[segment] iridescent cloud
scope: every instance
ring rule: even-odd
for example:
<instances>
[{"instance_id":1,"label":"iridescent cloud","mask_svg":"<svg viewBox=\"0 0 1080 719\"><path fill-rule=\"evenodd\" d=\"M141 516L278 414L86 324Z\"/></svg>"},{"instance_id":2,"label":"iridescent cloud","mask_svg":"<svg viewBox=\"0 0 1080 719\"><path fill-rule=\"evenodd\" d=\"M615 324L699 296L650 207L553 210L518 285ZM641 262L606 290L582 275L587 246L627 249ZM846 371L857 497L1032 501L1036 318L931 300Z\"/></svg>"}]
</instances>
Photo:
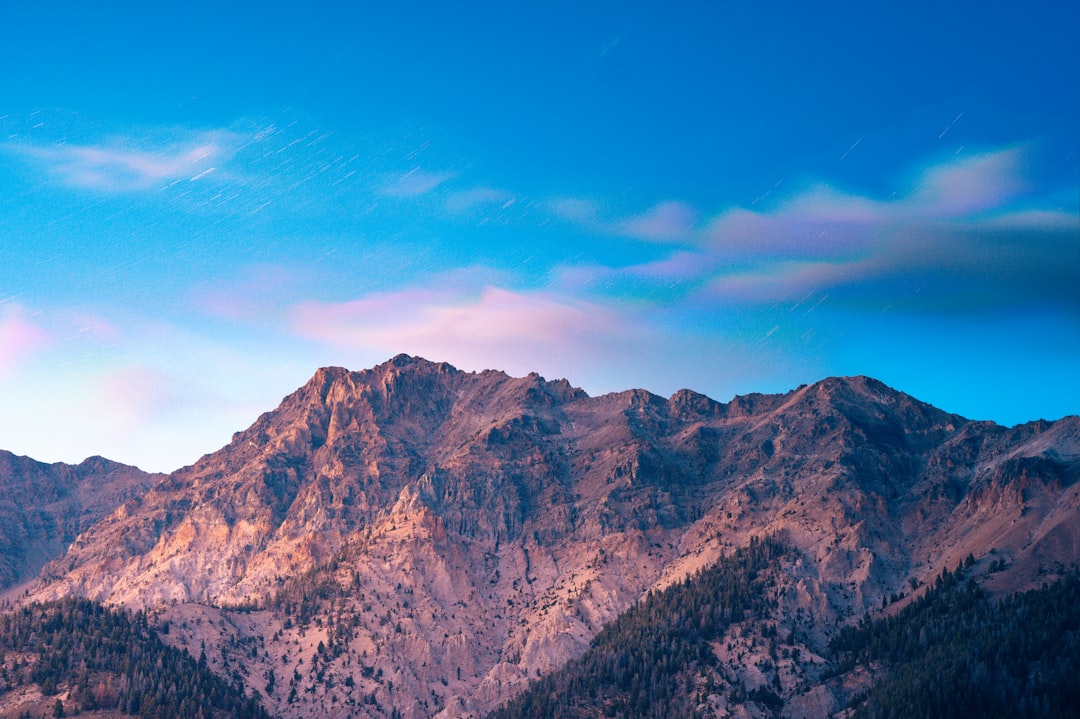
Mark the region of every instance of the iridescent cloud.
<instances>
[{"instance_id":1,"label":"iridescent cloud","mask_svg":"<svg viewBox=\"0 0 1080 719\"><path fill-rule=\"evenodd\" d=\"M931 166L916 175L910 188L887 200L852 194L817 184L780 202L770 211L728 210L717 216L697 238L697 243L654 262L607 271L608 284L651 282L671 286L674 282L695 285L717 302L791 299L807 292L858 286L868 305L877 308L882 296L919 287L921 297L892 296L891 303L938 309L949 306L998 308L1012 302L1046 302L1079 311L1071 277L1080 276L1080 255L1075 251L1080 219L1066 211L1026 207L1023 152L1009 148Z\"/></svg>"}]
</instances>

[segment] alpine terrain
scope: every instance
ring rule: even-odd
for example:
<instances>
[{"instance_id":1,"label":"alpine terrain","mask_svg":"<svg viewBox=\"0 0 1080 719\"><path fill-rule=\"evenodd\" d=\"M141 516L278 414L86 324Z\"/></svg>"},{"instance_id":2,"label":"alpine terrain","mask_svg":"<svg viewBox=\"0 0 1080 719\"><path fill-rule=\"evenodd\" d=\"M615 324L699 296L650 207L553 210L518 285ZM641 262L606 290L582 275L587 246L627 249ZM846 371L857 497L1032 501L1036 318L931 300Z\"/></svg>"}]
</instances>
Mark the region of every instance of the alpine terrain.
<instances>
[{"instance_id":1,"label":"alpine terrain","mask_svg":"<svg viewBox=\"0 0 1080 719\"><path fill-rule=\"evenodd\" d=\"M167 476L152 476L98 459L66 468L0 454L5 517L0 538L0 582L12 586L7 601L24 606L78 597L132 612L134 626L160 637L279 717L422 717L543 716L649 716L826 716L887 701L868 691L888 676L891 659L869 653L876 620L921 622L929 605L965 591L988 607L1026 591L1065 585L1080 556L1080 417L1006 427L951 415L866 377L832 378L779 395L747 395L724 404L685 389L666 399L638 389L593 398L564 380L476 373L403 355L363 372L327 367L218 451ZM44 661L9 645L0 677L0 706L33 683L5 669ZM636 641L651 658L632 673L619 652ZM76 703L61 671L52 690L71 712ZM648 687L648 671L671 664L671 681ZM1053 706L1052 694L1033 689L1025 695Z\"/></svg>"}]
</instances>

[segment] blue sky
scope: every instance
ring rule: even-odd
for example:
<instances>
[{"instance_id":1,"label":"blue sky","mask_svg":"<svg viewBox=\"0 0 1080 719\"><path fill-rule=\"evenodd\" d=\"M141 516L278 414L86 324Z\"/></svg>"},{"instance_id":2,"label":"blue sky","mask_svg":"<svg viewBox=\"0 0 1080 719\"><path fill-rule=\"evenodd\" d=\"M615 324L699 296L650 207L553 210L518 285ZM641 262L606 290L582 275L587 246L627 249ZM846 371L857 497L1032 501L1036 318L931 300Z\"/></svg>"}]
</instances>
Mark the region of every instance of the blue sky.
<instances>
[{"instance_id":1,"label":"blue sky","mask_svg":"<svg viewBox=\"0 0 1080 719\"><path fill-rule=\"evenodd\" d=\"M171 470L217 448L324 365L367 368L401 351L476 369L565 377L594 394L640 386L665 395L686 386L726 402L736 393L782 391L832 375L867 374L949 411L1008 424L1080 413L1080 67L1074 38L1080 12L1075 3L831 4L616 3L470 4L313 3L308 7L194 2L174 9L131 4L42 3L6 9L0 36L0 444L1 448L49 461L77 461L94 453L157 470Z\"/></svg>"}]
</instances>

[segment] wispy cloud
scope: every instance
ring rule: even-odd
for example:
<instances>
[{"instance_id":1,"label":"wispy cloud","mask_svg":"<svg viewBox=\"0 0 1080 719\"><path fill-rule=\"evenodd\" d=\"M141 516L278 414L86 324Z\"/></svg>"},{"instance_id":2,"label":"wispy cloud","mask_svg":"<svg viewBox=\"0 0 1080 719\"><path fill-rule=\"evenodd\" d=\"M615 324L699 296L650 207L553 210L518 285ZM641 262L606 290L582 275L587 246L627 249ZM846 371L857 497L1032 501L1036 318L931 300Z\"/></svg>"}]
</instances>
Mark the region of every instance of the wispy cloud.
<instances>
[{"instance_id":1,"label":"wispy cloud","mask_svg":"<svg viewBox=\"0 0 1080 719\"><path fill-rule=\"evenodd\" d=\"M698 218L699 212L687 203L674 201L669 201L658 204L644 213L630 217L617 223L617 230L622 234L643 239L659 241L687 240L692 238Z\"/></svg>"},{"instance_id":2,"label":"wispy cloud","mask_svg":"<svg viewBox=\"0 0 1080 719\"><path fill-rule=\"evenodd\" d=\"M839 284L864 280L877 269L871 262L784 261L764 264L716 276L703 288L702 293L719 302L770 302L782 299L805 296L809 293L822 292Z\"/></svg>"},{"instance_id":3,"label":"wispy cloud","mask_svg":"<svg viewBox=\"0 0 1080 719\"><path fill-rule=\"evenodd\" d=\"M8 306L0 314L0 381L7 379L19 365L49 345L52 338L49 332L26 318L24 309L17 306Z\"/></svg>"},{"instance_id":4,"label":"wispy cloud","mask_svg":"<svg viewBox=\"0 0 1080 719\"><path fill-rule=\"evenodd\" d=\"M696 228L700 212L690 204L679 201L664 201L635 214L626 216L610 212L597 200L580 197L557 197L547 203L549 210L556 219L575 225L588 231L611 236L624 237L655 242L691 241L695 238Z\"/></svg>"},{"instance_id":5,"label":"wispy cloud","mask_svg":"<svg viewBox=\"0 0 1080 719\"><path fill-rule=\"evenodd\" d=\"M722 212L681 249L657 261L608 270L603 280L618 293L620 286L650 281L659 286L692 285L716 302L759 302L797 298L809 291L825 292L847 286L850 298L863 298L875 312L883 305L932 309L961 306L995 308L1018 302L1042 302L1080 312L1080 298L1069 277L1080 276L1080 256L1076 243L1080 220L1074 213L1026 206L1027 182L1024 153L1014 147L929 166L914 175L910 186L886 199L849 193L821 184L808 187L764 212L735 208Z\"/></svg>"},{"instance_id":6,"label":"wispy cloud","mask_svg":"<svg viewBox=\"0 0 1080 719\"><path fill-rule=\"evenodd\" d=\"M52 145L6 144L4 148L38 164L44 171L68 185L106 192L123 192L159 188L171 183L187 181L194 182L209 179L219 172L239 143L238 137L227 131L177 131L176 136L160 141L147 138L115 138L102 144L84 145L61 143Z\"/></svg>"},{"instance_id":7,"label":"wispy cloud","mask_svg":"<svg viewBox=\"0 0 1080 719\"><path fill-rule=\"evenodd\" d=\"M863 249L881 242L880 231L945 222L963 223L993 219L1001 223L1006 216L1021 213L1034 220L1033 210L1015 205L1031 190L1025 148L1017 146L954 158L922 167L896 192L884 199L844 191L824 183L812 184L779 201L769 210L734 207L722 210L703 222L708 213L684 201L667 200L632 214L618 213L597 199L565 196L550 200L547 207L555 218L594 233L651 241L673 242L714 254L721 252L745 256L824 257ZM1047 214L1040 219L1054 222L1060 219Z\"/></svg>"},{"instance_id":8,"label":"wispy cloud","mask_svg":"<svg viewBox=\"0 0 1080 719\"><path fill-rule=\"evenodd\" d=\"M144 365L128 364L105 372L97 381L95 398L100 407L107 408L112 423L121 431L134 431L160 413L167 413L183 401L183 391L171 376L159 370Z\"/></svg>"},{"instance_id":9,"label":"wispy cloud","mask_svg":"<svg viewBox=\"0 0 1080 719\"><path fill-rule=\"evenodd\" d=\"M309 289L314 282L314 270L278 264L257 264L239 269L233 277L199 285L191 289L188 300L195 309L211 317L235 321L259 321L274 315L284 305L296 299L297 295Z\"/></svg>"},{"instance_id":10,"label":"wispy cloud","mask_svg":"<svg viewBox=\"0 0 1080 719\"><path fill-rule=\"evenodd\" d=\"M297 306L291 314L291 327L298 335L334 346L387 355L402 351L452 362L466 368L500 367L514 373L592 364L596 354L613 357L626 352L639 337L641 330L630 331L631 322L614 308L544 291L524 292L488 285L475 292L462 288L431 289L419 288L369 295L353 301L338 303L307 303Z\"/></svg>"},{"instance_id":11,"label":"wispy cloud","mask_svg":"<svg viewBox=\"0 0 1080 719\"><path fill-rule=\"evenodd\" d=\"M419 167L415 167L402 174L388 175L380 189L381 193L387 196L394 197L409 198L421 196L430 193L455 177L456 173L448 172L437 172L425 170Z\"/></svg>"},{"instance_id":12,"label":"wispy cloud","mask_svg":"<svg viewBox=\"0 0 1080 719\"><path fill-rule=\"evenodd\" d=\"M171 322L130 310L104 315L82 307L54 308L42 315L5 303L0 306L0 414L0 437L4 438L3 448L47 461L77 462L95 453L157 471L169 471L225 444L233 432L247 424L307 378L319 363L303 347L281 342L281 335L261 336L256 327L234 325L227 336L204 324Z\"/></svg>"},{"instance_id":13,"label":"wispy cloud","mask_svg":"<svg viewBox=\"0 0 1080 719\"><path fill-rule=\"evenodd\" d=\"M508 191L490 187L477 187L466 190L455 192L448 196L446 202L446 209L454 214L464 214L476 211L486 211L493 208L507 208L515 203L515 196Z\"/></svg>"},{"instance_id":14,"label":"wispy cloud","mask_svg":"<svg viewBox=\"0 0 1080 719\"><path fill-rule=\"evenodd\" d=\"M562 196L554 198L548 201L547 206L556 219L576 225L590 231L597 231L608 232L606 223L601 220L599 203L592 199L577 197Z\"/></svg>"},{"instance_id":15,"label":"wispy cloud","mask_svg":"<svg viewBox=\"0 0 1080 719\"><path fill-rule=\"evenodd\" d=\"M977 154L959 161L945 163L930 167L922 173L911 196L904 203L909 210L918 209L925 217L957 218L983 212L1000 210L1007 202L1023 194L1028 188L1024 163L1024 153L1021 148L1013 147L992 152Z\"/></svg>"}]
</instances>

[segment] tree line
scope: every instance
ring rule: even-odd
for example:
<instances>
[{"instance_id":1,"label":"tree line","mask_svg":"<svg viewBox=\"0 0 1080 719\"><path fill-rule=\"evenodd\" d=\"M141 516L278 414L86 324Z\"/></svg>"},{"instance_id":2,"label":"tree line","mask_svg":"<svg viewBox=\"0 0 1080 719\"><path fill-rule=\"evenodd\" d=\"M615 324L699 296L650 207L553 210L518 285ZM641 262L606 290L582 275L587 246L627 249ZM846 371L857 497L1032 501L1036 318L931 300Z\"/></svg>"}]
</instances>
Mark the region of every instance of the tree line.
<instances>
[{"instance_id":1,"label":"tree line","mask_svg":"<svg viewBox=\"0 0 1080 719\"><path fill-rule=\"evenodd\" d=\"M54 704L54 715L83 711L114 710L147 719L182 717L189 719L271 719L255 698L246 696L240 688L213 674L202 660L198 662L183 651L166 645L149 625L146 615L114 610L84 599L69 598L56 602L28 605L0 616L0 692L35 683L47 698L67 691L66 707L58 698Z\"/></svg>"}]
</instances>

